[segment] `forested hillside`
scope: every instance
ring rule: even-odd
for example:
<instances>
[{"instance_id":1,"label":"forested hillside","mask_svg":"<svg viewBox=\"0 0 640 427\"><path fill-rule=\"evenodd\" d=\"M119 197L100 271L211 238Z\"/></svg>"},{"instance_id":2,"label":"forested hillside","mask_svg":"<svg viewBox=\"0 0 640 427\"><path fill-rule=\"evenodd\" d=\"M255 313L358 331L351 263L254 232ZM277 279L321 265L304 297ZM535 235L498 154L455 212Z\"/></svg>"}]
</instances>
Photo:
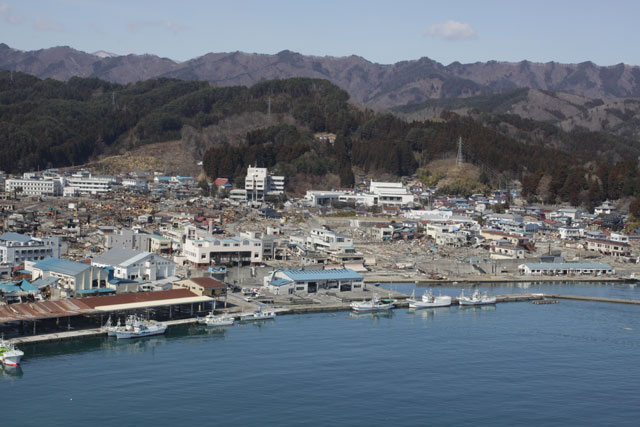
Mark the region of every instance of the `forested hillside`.
<instances>
[{"instance_id":1,"label":"forested hillside","mask_svg":"<svg viewBox=\"0 0 640 427\"><path fill-rule=\"evenodd\" d=\"M396 116L360 109L351 104L347 93L325 80L297 78L262 82L251 87L215 87L206 82L188 82L170 79L151 80L125 85L114 84L95 79L72 78L67 82L39 79L25 74L2 72L0 78L0 169L12 172L82 164L103 154L122 152L148 143L182 139L185 127L201 134L230 118L257 111L268 118L266 124L248 131L246 127L231 130L242 136L234 142L214 140L203 156L205 173L212 179L221 176L240 179L248 166L253 164L273 168L286 176L307 175L319 183L328 172L338 175L343 185L352 185L354 166L373 176L383 173L399 176L415 174L421 165L455 154L457 138L463 137L465 159L483 170L489 184L517 178L522 181L525 195L549 201L565 200L589 206L608 198L640 194L637 160L629 155L636 149L598 133L585 131L573 144L550 146L542 139L534 143L515 134L511 136L473 118L445 112L437 120L408 122ZM337 135L334 145L314 140L314 132L331 132ZM517 126L538 126L533 120ZM534 132L551 132L542 126ZM599 157L596 152L612 154Z\"/></svg>"}]
</instances>

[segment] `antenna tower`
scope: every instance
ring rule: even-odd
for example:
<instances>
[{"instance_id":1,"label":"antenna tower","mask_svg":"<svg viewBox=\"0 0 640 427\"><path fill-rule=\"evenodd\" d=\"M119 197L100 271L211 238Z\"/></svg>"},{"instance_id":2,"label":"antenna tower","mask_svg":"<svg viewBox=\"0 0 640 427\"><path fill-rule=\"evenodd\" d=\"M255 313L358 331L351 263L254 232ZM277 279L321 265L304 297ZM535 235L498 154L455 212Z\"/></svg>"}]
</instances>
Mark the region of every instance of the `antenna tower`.
<instances>
[{"instance_id":1,"label":"antenna tower","mask_svg":"<svg viewBox=\"0 0 640 427\"><path fill-rule=\"evenodd\" d=\"M456 165L462 165L464 162L464 160L462 152L462 138L460 137L458 141L458 150L456 160Z\"/></svg>"}]
</instances>

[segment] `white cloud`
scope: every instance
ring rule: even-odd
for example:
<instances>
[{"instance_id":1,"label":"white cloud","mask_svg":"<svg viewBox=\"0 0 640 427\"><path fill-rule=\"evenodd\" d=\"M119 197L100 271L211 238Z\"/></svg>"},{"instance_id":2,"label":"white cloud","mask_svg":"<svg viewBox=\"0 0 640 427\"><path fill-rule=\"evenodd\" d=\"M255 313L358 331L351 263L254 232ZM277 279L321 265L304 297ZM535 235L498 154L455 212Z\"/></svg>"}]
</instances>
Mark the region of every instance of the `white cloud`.
<instances>
[{"instance_id":1,"label":"white cloud","mask_svg":"<svg viewBox=\"0 0 640 427\"><path fill-rule=\"evenodd\" d=\"M449 20L442 24L436 24L430 27L425 31L425 35L433 37L438 37L447 40L453 41L468 40L476 37L476 31L468 24L450 20Z\"/></svg>"},{"instance_id":2,"label":"white cloud","mask_svg":"<svg viewBox=\"0 0 640 427\"><path fill-rule=\"evenodd\" d=\"M50 18L40 13L36 15L34 23L34 28L39 31L63 32L65 30L64 26L53 21Z\"/></svg>"},{"instance_id":3,"label":"white cloud","mask_svg":"<svg viewBox=\"0 0 640 427\"><path fill-rule=\"evenodd\" d=\"M171 20L165 21L134 21L127 23L127 30L132 33L136 33L146 28L160 28L176 34L189 28L184 25L179 24Z\"/></svg>"},{"instance_id":4,"label":"white cloud","mask_svg":"<svg viewBox=\"0 0 640 427\"><path fill-rule=\"evenodd\" d=\"M14 11L8 3L0 3L0 17L6 22L10 24L18 24L22 21L22 17Z\"/></svg>"}]
</instances>

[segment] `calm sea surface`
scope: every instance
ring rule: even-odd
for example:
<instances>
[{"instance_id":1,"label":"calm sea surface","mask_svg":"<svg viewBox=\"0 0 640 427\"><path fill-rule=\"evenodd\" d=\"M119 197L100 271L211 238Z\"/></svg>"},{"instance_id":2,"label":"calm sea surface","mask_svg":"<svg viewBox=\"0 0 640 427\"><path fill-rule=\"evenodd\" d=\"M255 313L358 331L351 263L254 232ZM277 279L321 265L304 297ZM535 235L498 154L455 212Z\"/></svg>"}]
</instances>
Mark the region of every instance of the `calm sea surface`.
<instances>
[{"instance_id":1,"label":"calm sea surface","mask_svg":"<svg viewBox=\"0 0 640 427\"><path fill-rule=\"evenodd\" d=\"M456 307L417 311L397 310L387 315L355 315L347 312L285 316L259 324L237 325L220 331L194 325L169 329L168 335L131 342L100 338L24 347L23 367L0 371L0 426L108 426L261 425L294 426L342 425L355 426L386 425L441 425L502 426L525 425L636 426L640 417L640 306L564 301L556 304L507 303L478 308ZM640 290L627 285L537 285L525 290L640 299ZM517 288L485 287L491 294L518 292ZM442 288L442 294L458 295L460 289ZM411 285L390 285L400 291L411 291Z\"/></svg>"}]
</instances>

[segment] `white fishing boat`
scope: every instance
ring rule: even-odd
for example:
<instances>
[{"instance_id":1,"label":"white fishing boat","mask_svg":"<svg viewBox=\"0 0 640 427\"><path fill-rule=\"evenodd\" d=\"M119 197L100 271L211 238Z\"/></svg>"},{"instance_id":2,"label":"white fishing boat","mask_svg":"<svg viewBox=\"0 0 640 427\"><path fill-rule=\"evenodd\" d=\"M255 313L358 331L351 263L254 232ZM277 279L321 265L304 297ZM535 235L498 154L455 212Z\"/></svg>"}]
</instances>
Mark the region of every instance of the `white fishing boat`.
<instances>
[{"instance_id":1,"label":"white fishing boat","mask_svg":"<svg viewBox=\"0 0 640 427\"><path fill-rule=\"evenodd\" d=\"M24 356L24 352L18 349L12 344L4 340L4 338L0 338L0 362L5 365L13 367L17 367L20 363L23 356Z\"/></svg>"},{"instance_id":2,"label":"white fishing boat","mask_svg":"<svg viewBox=\"0 0 640 427\"><path fill-rule=\"evenodd\" d=\"M198 324L203 324L209 326L229 326L233 325L235 321L234 317L225 315L215 315L211 312L204 317L198 319Z\"/></svg>"},{"instance_id":3,"label":"white fishing boat","mask_svg":"<svg viewBox=\"0 0 640 427\"><path fill-rule=\"evenodd\" d=\"M460 305L479 305L496 304L496 296L489 296L485 293L481 295L477 288L471 296L464 296L464 289L458 299Z\"/></svg>"},{"instance_id":4,"label":"white fishing boat","mask_svg":"<svg viewBox=\"0 0 640 427\"><path fill-rule=\"evenodd\" d=\"M126 325L116 330L114 335L119 339L131 339L164 334L167 328L165 324L153 321L140 321L130 325Z\"/></svg>"},{"instance_id":5,"label":"white fishing boat","mask_svg":"<svg viewBox=\"0 0 640 427\"><path fill-rule=\"evenodd\" d=\"M261 308L251 313L244 313L240 315L240 321L252 321L272 319L276 318L276 312L269 310L263 310Z\"/></svg>"},{"instance_id":6,"label":"white fishing boat","mask_svg":"<svg viewBox=\"0 0 640 427\"><path fill-rule=\"evenodd\" d=\"M441 296L443 295L435 296L432 294L431 290L427 290L422 296L421 300L415 300L415 290L412 294L412 298L407 300L409 304L409 308L414 309L428 308L439 307L446 307L451 305L452 299L450 296Z\"/></svg>"},{"instance_id":7,"label":"white fishing boat","mask_svg":"<svg viewBox=\"0 0 640 427\"><path fill-rule=\"evenodd\" d=\"M380 298L375 294L370 301L352 302L349 306L356 312L369 312L378 311L389 310L395 307L396 299L386 298Z\"/></svg>"}]
</instances>

